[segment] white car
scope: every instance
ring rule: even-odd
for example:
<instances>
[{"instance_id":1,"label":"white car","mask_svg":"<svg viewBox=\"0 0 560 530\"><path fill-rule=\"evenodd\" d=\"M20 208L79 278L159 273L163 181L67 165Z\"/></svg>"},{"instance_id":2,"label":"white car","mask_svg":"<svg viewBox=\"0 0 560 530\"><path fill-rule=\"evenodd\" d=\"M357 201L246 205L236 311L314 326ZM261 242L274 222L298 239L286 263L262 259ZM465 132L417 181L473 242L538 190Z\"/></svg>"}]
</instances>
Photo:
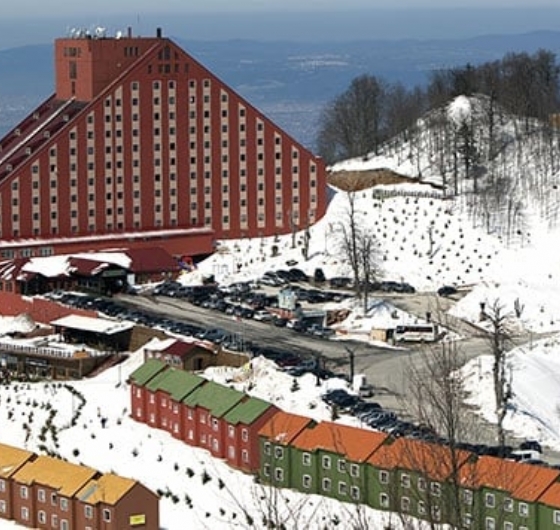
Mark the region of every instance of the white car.
<instances>
[{"instance_id":1,"label":"white car","mask_svg":"<svg viewBox=\"0 0 560 530\"><path fill-rule=\"evenodd\" d=\"M254 313L253 318L255 320L265 322L272 321L273 317L273 315L269 312L265 310L259 310Z\"/></svg>"}]
</instances>

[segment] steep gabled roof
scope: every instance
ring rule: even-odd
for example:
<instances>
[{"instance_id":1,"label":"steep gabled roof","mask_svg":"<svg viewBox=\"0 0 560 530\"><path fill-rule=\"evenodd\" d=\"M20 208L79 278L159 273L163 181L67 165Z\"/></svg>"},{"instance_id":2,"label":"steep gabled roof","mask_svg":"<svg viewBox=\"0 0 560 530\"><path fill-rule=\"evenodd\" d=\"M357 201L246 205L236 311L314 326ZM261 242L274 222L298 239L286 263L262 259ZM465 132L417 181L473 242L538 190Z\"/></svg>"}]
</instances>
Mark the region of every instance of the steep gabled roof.
<instances>
[{"instance_id":1,"label":"steep gabled roof","mask_svg":"<svg viewBox=\"0 0 560 530\"><path fill-rule=\"evenodd\" d=\"M169 368L158 373L145 385L146 389L155 392L159 390L166 392L174 401L181 401L189 394L199 387L207 382L204 378L183 370L174 368Z\"/></svg>"},{"instance_id":2,"label":"steep gabled roof","mask_svg":"<svg viewBox=\"0 0 560 530\"><path fill-rule=\"evenodd\" d=\"M224 420L231 425L236 425L240 423L246 425L250 425L269 409L274 406L272 404L258 398L253 397L249 397L246 400L239 403L224 416Z\"/></svg>"},{"instance_id":3,"label":"steep gabled roof","mask_svg":"<svg viewBox=\"0 0 560 530\"><path fill-rule=\"evenodd\" d=\"M390 437L368 458L368 462L375 467L389 470L396 469L415 471L422 474L435 481L444 481L448 479L453 471L454 457L457 466L461 466L466 463L473 453L463 450L455 450L455 458L449 446L441 444L421 441L403 437L393 441Z\"/></svg>"},{"instance_id":4,"label":"steep gabled roof","mask_svg":"<svg viewBox=\"0 0 560 530\"><path fill-rule=\"evenodd\" d=\"M190 407L201 407L207 409L213 417L220 418L234 406L245 398L245 394L236 390L216 383L212 381L208 381L207 383L199 387L183 399L183 403Z\"/></svg>"},{"instance_id":5,"label":"steep gabled roof","mask_svg":"<svg viewBox=\"0 0 560 530\"><path fill-rule=\"evenodd\" d=\"M160 372L167 369L168 367L164 362L154 359L148 359L146 362L130 374L129 380L139 386L143 386Z\"/></svg>"},{"instance_id":6,"label":"steep gabled roof","mask_svg":"<svg viewBox=\"0 0 560 530\"><path fill-rule=\"evenodd\" d=\"M93 505L100 503L111 505L115 505L125 494L133 488L138 481L108 473L103 475L99 478L90 480L75 496L81 501Z\"/></svg>"},{"instance_id":7,"label":"steep gabled roof","mask_svg":"<svg viewBox=\"0 0 560 530\"><path fill-rule=\"evenodd\" d=\"M310 451L322 450L346 456L348 460L355 462L363 462L386 440L387 436L386 434L349 426L328 422L319 422L321 423L308 425L292 442L292 446L301 450Z\"/></svg>"},{"instance_id":8,"label":"steep gabled roof","mask_svg":"<svg viewBox=\"0 0 560 530\"><path fill-rule=\"evenodd\" d=\"M315 422L310 418L301 416L283 411L279 411L268 420L259 431L258 435L269 439L275 443L285 445L290 444L295 437L308 425Z\"/></svg>"},{"instance_id":9,"label":"steep gabled roof","mask_svg":"<svg viewBox=\"0 0 560 530\"><path fill-rule=\"evenodd\" d=\"M506 492L516 499L531 502L536 500L555 482L560 479L560 471L552 468L524 463L486 455L480 457L470 466L465 466L461 473L461 479L464 486L473 488L482 487Z\"/></svg>"},{"instance_id":10,"label":"steep gabled roof","mask_svg":"<svg viewBox=\"0 0 560 530\"><path fill-rule=\"evenodd\" d=\"M71 497L89 481L97 475L99 472L91 468L70 463L48 456L38 456L35 460L25 463L12 477L15 482L31 486L35 483L55 489L61 496Z\"/></svg>"},{"instance_id":11,"label":"steep gabled roof","mask_svg":"<svg viewBox=\"0 0 560 530\"><path fill-rule=\"evenodd\" d=\"M0 444L0 478L8 478L14 474L19 468L35 456L32 452L14 447L3 444Z\"/></svg>"}]
</instances>

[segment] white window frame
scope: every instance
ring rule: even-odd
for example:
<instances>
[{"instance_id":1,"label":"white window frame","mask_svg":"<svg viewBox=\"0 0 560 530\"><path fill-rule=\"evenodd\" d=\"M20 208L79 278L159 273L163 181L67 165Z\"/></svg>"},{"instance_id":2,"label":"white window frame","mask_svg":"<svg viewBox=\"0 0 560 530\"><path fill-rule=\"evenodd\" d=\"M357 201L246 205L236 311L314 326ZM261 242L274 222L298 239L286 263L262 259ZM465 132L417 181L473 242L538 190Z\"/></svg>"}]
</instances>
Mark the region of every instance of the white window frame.
<instances>
[{"instance_id":1,"label":"white window frame","mask_svg":"<svg viewBox=\"0 0 560 530\"><path fill-rule=\"evenodd\" d=\"M553 515L553 523L556 525L560 525L560 510L554 510Z\"/></svg>"},{"instance_id":2,"label":"white window frame","mask_svg":"<svg viewBox=\"0 0 560 530\"><path fill-rule=\"evenodd\" d=\"M105 522L111 522L111 511L108 509L103 509L102 512L102 520Z\"/></svg>"},{"instance_id":3,"label":"white window frame","mask_svg":"<svg viewBox=\"0 0 560 530\"><path fill-rule=\"evenodd\" d=\"M350 475L354 478L359 478L360 474L360 468L358 464L352 463L350 465Z\"/></svg>"},{"instance_id":4,"label":"white window frame","mask_svg":"<svg viewBox=\"0 0 560 530\"><path fill-rule=\"evenodd\" d=\"M471 506L473 503L473 499L474 499L472 490L464 489L462 495L464 504Z\"/></svg>"},{"instance_id":5,"label":"white window frame","mask_svg":"<svg viewBox=\"0 0 560 530\"><path fill-rule=\"evenodd\" d=\"M504 511L508 512L509 513L513 513L514 509L514 502L512 498L508 497L506 497L505 499L504 497L503 503Z\"/></svg>"},{"instance_id":6,"label":"white window frame","mask_svg":"<svg viewBox=\"0 0 560 530\"><path fill-rule=\"evenodd\" d=\"M389 472L385 470L380 470L379 473L379 480L381 484L389 484Z\"/></svg>"},{"instance_id":7,"label":"white window frame","mask_svg":"<svg viewBox=\"0 0 560 530\"><path fill-rule=\"evenodd\" d=\"M284 480L284 471L282 468L278 467L276 468L275 469L275 473L274 477L276 481L281 482L285 481Z\"/></svg>"},{"instance_id":8,"label":"white window frame","mask_svg":"<svg viewBox=\"0 0 560 530\"><path fill-rule=\"evenodd\" d=\"M22 506L20 511L21 517L22 520L27 521L29 520L29 508L25 506Z\"/></svg>"},{"instance_id":9,"label":"white window frame","mask_svg":"<svg viewBox=\"0 0 560 530\"><path fill-rule=\"evenodd\" d=\"M43 510L39 510L38 513L38 522L41 524L46 524L47 522L46 512Z\"/></svg>"},{"instance_id":10,"label":"white window frame","mask_svg":"<svg viewBox=\"0 0 560 530\"><path fill-rule=\"evenodd\" d=\"M423 500L419 500L417 504L417 511L419 515L424 515L427 513L426 510L426 505L424 501Z\"/></svg>"},{"instance_id":11,"label":"white window frame","mask_svg":"<svg viewBox=\"0 0 560 530\"><path fill-rule=\"evenodd\" d=\"M410 512L410 505L411 505L409 497L403 496L405 497L401 497L401 503L400 501L401 510L406 513Z\"/></svg>"},{"instance_id":12,"label":"white window frame","mask_svg":"<svg viewBox=\"0 0 560 530\"><path fill-rule=\"evenodd\" d=\"M345 459L338 459L337 462L337 469L339 473L346 473L347 469L346 466L347 464Z\"/></svg>"},{"instance_id":13,"label":"white window frame","mask_svg":"<svg viewBox=\"0 0 560 530\"><path fill-rule=\"evenodd\" d=\"M407 474L403 474L405 473L401 474L401 486L404 488L410 488L411 484L410 476Z\"/></svg>"},{"instance_id":14,"label":"white window frame","mask_svg":"<svg viewBox=\"0 0 560 530\"><path fill-rule=\"evenodd\" d=\"M276 459L281 460L283 459L284 455L284 451L283 447L277 446L275 446L274 451L274 455Z\"/></svg>"},{"instance_id":15,"label":"white window frame","mask_svg":"<svg viewBox=\"0 0 560 530\"><path fill-rule=\"evenodd\" d=\"M304 452L302 455L302 465L305 466L311 466L311 454L309 453Z\"/></svg>"},{"instance_id":16,"label":"white window frame","mask_svg":"<svg viewBox=\"0 0 560 530\"><path fill-rule=\"evenodd\" d=\"M271 443L267 441L268 442L264 442L264 454L269 455L271 454Z\"/></svg>"},{"instance_id":17,"label":"white window frame","mask_svg":"<svg viewBox=\"0 0 560 530\"><path fill-rule=\"evenodd\" d=\"M6 488L6 483L4 479L0 479L0 492L5 492Z\"/></svg>"},{"instance_id":18,"label":"white window frame","mask_svg":"<svg viewBox=\"0 0 560 530\"><path fill-rule=\"evenodd\" d=\"M505 521L504 524L504 530L514 530L514 526L512 522L508 521Z\"/></svg>"},{"instance_id":19,"label":"white window frame","mask_svg":"<svg viewBox=\"0 0 560 530\"><path fill-rule=\"evenodd\" d=\"M41 488L37 490L37 498L39 502L44 503L46 502L46 497L45 490Z\"/></svg>"},{"instance_id":20,"label":"white window frame","mask_svg":"<svg viewBox=\"0 0 560 530\"><path fill-rule=\"evenodd\" d=\"M441 484L437 482L431 482L430 485L430 491L432 495L437 496L441 496Z\"/></svg>"},{"instance_id":21,"label":"white window frame","mask_svg":"<svg viewBox=\"0 0 560 530\"><path fill-rule=\"evenodd\" d=\"M6 501L2 500L0 500L0 513L6 513L7 509L7 506Z\"/></svg>"},{"instance_id":22,"label":"white window frame","mask_svg":"<svg viewBox=\"0 0 560 530\"><path fill-rule=\"evenodd\" d=\"M61 497L60 498L60 507L61 511L68 511L69 507L69 503L67 498Z\"/></svg>"},{"instance_id":23,"label":"white window frame","mask_svg":"<svg viewBox=\"0 0 560 530\"><path fill-rule=\"evenodd\" d=\"M323 469L330 469L331 467L331 457L327 455L323 455L321 460Z\"/></svg>"},{"instance_id":24,"label":"white window frame","mask_svg":"<svg viewBox=\"0 0 560 530\"><path fill-rule=\"evenodd\" d=\"M21 485L23 486L20 486L20 497L23 499L27 499L28 497L28 488L29 487Z\"/></svg>"},{"instance_id":25,"label":"white window frame","mask_svg":"<svg viewBox=\"0 0 560 530\"><path fill-rule=\"evenodd\" d=\"M338 484L338 494L341 495L346 496L348 491L347 483L343 481L339 481Z\"/></svg>"},{"instance_id":26,"label":"white window frame","mask_svg":"<svg viewBox=\"0 0 560 530\"><path fill-rule=\"evenodd\" d=\"M311 488L312 483L312 479L310 475L306 474L305 473L302 477L302 486L307 489Z\"/></svg>"},{"instance_id":27,"label":"white window frame","mask_svg":"<svg viewBox=\"0 0 560 530\"><path fill-rule=\"evenodd\" d=\"M495 519L492 517L486 517L485 520L485 530L495 530L496 528Z\"/></svg>"},{"instance_id":28,"label":"white window frame","mask_svg":"<svg viewBox=\"0 0 560 530\"><path fill-rule=\"evenodd\" d=\"M379 502L380 500L380 507L385 508L389 508L389 495L386 493L382 493L384 492L380 493Z\"/></svg>"},{"instance_id":29,"label":"white window frame","mask_svg":"<svg viewBox=\"0 0 560 530\"><path fill-rule=\"evenodd\" d=\"M93 517L93 508L91 505L85 504L84 507L84 515L86 519L92 519Z\"/></svg>"},{"instance_id":30,"label":"white window frame","mask_svg":"<svg viewBox=\"0 0 560 530\"><path fill-rule=\"evenodd\" d=\"M490 508L495 508L495 495L492 493L487 492L485 495L485 507Z\"/></svg>"},{"instance_id":31,"label":"white window frame","mask_svg":"<svg viewBox=\"0 0 560 530\"><path fill-rule=\"evenodd\" d=\"M321 484L322 490L323 491L331 491L332 483L331 479L327 477L324 477Z\"/></svg>"},{"instance_id":32,"label":"white window frame","mask_svg":"<svg viewBox=\"0 0 560 530\"><path fill-rule=\"evenodd\" d=\"M243 428L242 431L242 441L247 442L249 438L249 433L247 428Z\"/></svg>"},{"instance_id":33,"label":"white window frame","mask_svg":"<svg viewBox=\"0 0 560 530\"><path fill-rule=\"evenodd\" d=\"M353 500L359 501L360 499L360 488L357 486L351 486L350 491L350 495Z\"/></svg>"},{"instance_id":34,"label":"white window frame","mask_svg":"<svg viewBox=\"0 0 560 530\"><path fill-rule=\"evenodd\" d=\"M523 517L528 517L529 515L529 507L527 503L523 502L519 502L518 511L519 515Z\"/></svg>"}]
</instances>

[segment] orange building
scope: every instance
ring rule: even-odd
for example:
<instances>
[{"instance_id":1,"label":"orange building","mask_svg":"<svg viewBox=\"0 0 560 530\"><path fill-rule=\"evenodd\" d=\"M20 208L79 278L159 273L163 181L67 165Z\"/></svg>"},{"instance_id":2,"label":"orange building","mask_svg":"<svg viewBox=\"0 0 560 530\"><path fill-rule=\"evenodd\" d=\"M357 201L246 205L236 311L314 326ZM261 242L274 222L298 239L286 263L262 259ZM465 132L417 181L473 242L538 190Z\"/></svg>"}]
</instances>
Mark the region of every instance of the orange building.
<instances>
[{"instance_id":1,"label":"orange building","mask_svg":"<svg viewBox=\"0 0 560 530\"><path fill-rule=\"evenodd\" d=\"M301 229L318 220L326 210L326 173L324 163L302 146L157 29L156 37L134 37L131 32L110 38L102 32L92 35L82 31L55 41L56 91L0 141L0 258L27 257L120 247L133 248L162 247L175 256L196 256L211 253L216 239L275 235Z\"/></svg>"}]
</instances>

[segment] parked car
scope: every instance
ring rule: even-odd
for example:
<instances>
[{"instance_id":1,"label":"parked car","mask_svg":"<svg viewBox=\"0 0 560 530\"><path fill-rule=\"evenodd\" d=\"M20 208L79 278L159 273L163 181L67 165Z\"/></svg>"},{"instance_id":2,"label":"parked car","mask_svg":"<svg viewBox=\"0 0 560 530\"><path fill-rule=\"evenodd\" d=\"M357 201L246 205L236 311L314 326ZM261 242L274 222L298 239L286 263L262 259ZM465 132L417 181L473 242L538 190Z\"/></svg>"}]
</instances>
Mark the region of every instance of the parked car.
<instances>
[{"instance_id":1,"label":"parked car","mask_svg":"<svg viewBox=\"0 0 560 530\"><path fill-rule=\"evenodd\" d=\"M254 312L253 317L254 320L264 322L270 322L273 320L274 316L269 312L265 310L258 310Z\"/></svg>"},{"instance_id":2,"label":"parked car","mask_svg":"<svg viewBox=\"0 0 560 530\"><path fill-rule=\"evenodd\" d=\"M454 287L449 285L445 285L445 286L440 287L437 291L438 296L445 297L451 296L457 293L457 289Z\"/></svg>"},{"instance_id":3,"label":"parked car","mask_svg":"<svg viewBox=\"0 0 560 530\"><path fill-rule=\"evenodd\" d=\"M306 331L310 334L317 337L322 338L328 338L334 335L335 331L331 328L325 327L321 325L317 324L312 324Z\"/></svg>"}]
</instances>

